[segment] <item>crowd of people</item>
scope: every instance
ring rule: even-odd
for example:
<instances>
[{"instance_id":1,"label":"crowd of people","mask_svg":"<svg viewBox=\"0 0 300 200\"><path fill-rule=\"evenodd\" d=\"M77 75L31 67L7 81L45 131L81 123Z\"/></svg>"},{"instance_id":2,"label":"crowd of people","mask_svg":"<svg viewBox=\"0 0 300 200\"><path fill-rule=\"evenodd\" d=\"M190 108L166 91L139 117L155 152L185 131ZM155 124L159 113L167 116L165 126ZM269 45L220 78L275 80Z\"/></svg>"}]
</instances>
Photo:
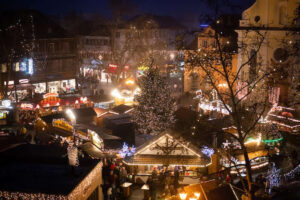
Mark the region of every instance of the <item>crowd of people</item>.
<instances>
[{"instance_id":1,"label":"crowd of people","mask_svg":"<svg viewBox=\"0 0 300 200\"><path fill-rule=\"evenodd\" d=\"M148 181L145 183L149 185L149 189L151 200L153 199L153 200L157 199L157 195L165 199L166 198L170 197L177 194L178 193L179 185L179 177L180 173L179 170L175 169L174 171L169 171L165 169L163 169L157 170L155 167L152 172L152 175L148 177Z\"/></svg>"},{"instance_id":2,"label":"crowd of people","mask_svg":"<svg viewBox=\"0 0 300 200\"><path fill-rule=\"evenodd\" d=\"M35 110L21 110L19 113L18 118L19 116L19 124L22 126L27 126L27 127L31 125L33 125L34 120L36 120L38 116L38 112Z\"/></svg>"},{"instance_id":3,"label":"crowd of people","mask_svg":"<svg viewBox=\"0 0 300 200\"><path fill-rule=\"evenodd\" d=\"M103 192L104 200L115 200L122 199L126 198L126 195L123 190L122 185L123 184L127 181L129 181L128 172L127 168L121 163L123 162L118 162L114 159L104 159L103 164L102 173L103 177L103 181L102 188Z\"/></svg>"}]
</instances>

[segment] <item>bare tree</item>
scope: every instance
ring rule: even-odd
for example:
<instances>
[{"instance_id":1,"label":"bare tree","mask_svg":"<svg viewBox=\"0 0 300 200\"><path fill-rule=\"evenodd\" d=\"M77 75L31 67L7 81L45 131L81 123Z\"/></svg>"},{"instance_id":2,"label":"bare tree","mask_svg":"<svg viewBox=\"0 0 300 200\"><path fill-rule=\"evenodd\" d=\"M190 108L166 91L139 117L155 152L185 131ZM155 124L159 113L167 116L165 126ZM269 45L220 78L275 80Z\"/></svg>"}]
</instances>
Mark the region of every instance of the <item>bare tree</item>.
<instances>
[{"instance_id":1,"label":"bare tree","mask_svg":"<svg viewBox=\"0 0 300 200\"><path fill-rule=\"evenodd\" d=\"M35 37L33 21L34 20L32 15L22 15L18 18L14 18L5 12L1 21L0 22L0 47L1 55L0 57L2 65L2 74L0 82L0 91L2 96L7 97L8 91L9 80L14 79L14 86L16 90L16 73L14 69L14 63L19 61L25 57L32 57L34 47Z\"/></svg>"},{"instance_id":2,"label":"bare tree","mask_svg":"<svg viewBox=\"0 0 300 200\"><path fill-rule=\"evenodd\" d=\"M213 38L214 42L212 46L203 47L192 51L186 51L187 56L186 65L188 71L197 73L200 77L200 80L205 80L205 83L209 85L210 90L215 90L218 98L222 103L223 107L227 110L232 124L236 127L236 134L229 133L225 133L240 146L245 162L244 166L246 170L247 185L244 183L244 190L250 200L254 198L253 181L253 174L247 148L245 145L245 141L250 135L255 134L255 129L263 116L268 105L268 91L267 78L271 75L272 71L266 67L261 57L260 52L261 48L264 43L266 33L262 31L245 31L243 36L249 38L248 43L244 43L244 41L238 41L236 47L233 47L231 43L224 35L224 30L218 21L218 17L210 19L212 31L209 33L209 37ZM234 57L237 56L237 51L244 57L243 62L234 63ZM215 5L215 16L219 16L219 5L217 1ZM234 66L236 63L237 67Z\"/></svg>"}]
</instances>

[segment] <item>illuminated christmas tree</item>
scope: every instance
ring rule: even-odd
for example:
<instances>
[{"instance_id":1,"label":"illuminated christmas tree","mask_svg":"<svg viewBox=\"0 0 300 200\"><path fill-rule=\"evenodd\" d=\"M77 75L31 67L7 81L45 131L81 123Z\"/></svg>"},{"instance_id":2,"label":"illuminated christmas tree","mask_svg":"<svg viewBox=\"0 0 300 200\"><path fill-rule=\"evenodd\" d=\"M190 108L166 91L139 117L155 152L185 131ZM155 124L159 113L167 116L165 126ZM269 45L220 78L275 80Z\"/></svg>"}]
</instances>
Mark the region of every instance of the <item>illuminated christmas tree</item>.
<instances>
[{"instance_id":1,"label":"illuminated christmas tree","mask_svg":"<svg viewBox=\"0 0 300 200\"><path fill-rule=\"evenodd\" d=\"M159 73L158 69L151 67L145 74L145 76L141 77L138 84L141 90L141 93L135 97L135 101L139 103L135 108L133 114L133 120L137 125L139 133L147 134L156 135L165 130L169 128L174 124L175 120L174 115L175 107L175 103L171 96L171 91L165 79Z\"/></svg>"}]
</instances>

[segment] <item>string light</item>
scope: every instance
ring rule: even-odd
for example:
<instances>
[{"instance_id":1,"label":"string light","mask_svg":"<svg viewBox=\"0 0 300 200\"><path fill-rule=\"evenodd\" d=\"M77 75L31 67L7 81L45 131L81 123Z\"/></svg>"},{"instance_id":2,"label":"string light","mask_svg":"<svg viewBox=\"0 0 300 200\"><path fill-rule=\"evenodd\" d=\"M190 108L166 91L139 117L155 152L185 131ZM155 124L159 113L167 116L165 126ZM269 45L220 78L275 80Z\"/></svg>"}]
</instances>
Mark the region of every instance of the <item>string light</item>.
<instances>
[{"instance_id":1,"label":"string light","mask_svg":"<svg viewBox=\"0 0 300 200\"><path fill-rule=\"evenodd\" d=\"M294 179L295 177L295 175L300 174L300 163L299 165L289 172L284 174L283 176L286 181L291 180L289 179Z\"/></svg>"}]
</instances>

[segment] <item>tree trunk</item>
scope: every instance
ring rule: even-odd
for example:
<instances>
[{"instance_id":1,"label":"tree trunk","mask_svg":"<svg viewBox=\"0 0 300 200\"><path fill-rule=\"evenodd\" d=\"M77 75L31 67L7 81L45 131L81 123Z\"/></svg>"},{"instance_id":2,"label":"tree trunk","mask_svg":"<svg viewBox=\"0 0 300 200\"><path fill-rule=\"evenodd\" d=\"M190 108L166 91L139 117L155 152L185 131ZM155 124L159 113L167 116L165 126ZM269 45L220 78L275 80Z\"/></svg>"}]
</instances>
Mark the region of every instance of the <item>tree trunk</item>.
<instances>
[{"instance_id":1,"label":"tree trunk","mask_svg":"<svg viewBox=\"0 0 300 200\"><path fill-rule=\"evenodd\" d=\"M254 192L252 186L252 172L251 165L248 154L247 150L243 143L241 143L241 146L243 151L245 162L246 174L248 186L248 192L247 190L248 198L249 200L253 200L254 196Z\"/></svg>"}]
</instances>

